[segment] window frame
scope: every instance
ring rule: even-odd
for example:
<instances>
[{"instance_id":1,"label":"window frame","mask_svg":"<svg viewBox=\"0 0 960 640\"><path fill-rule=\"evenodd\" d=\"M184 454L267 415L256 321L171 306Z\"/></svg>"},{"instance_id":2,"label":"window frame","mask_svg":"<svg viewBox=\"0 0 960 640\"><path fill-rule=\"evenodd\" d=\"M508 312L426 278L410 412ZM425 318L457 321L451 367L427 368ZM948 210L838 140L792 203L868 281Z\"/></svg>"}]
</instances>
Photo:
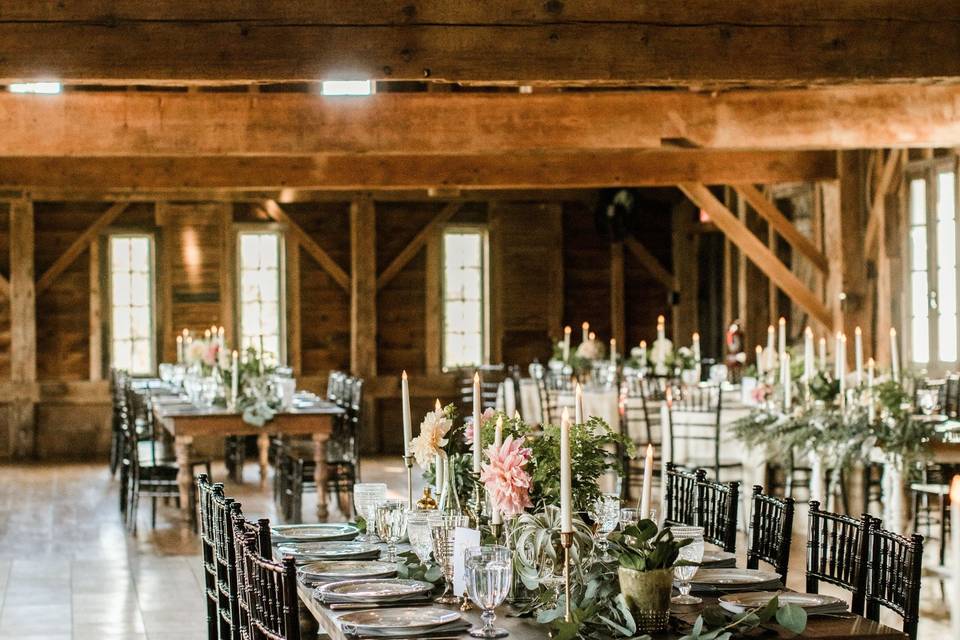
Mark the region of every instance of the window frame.
<instances>
[{"instance_id":1,"label":"window frame","mask_svg":"<svg viewBox=\"0 0 960 640\"><path fill-rule=\"evenodd\" d=\"M149 279L150 293L148 297L150 304L149 320L150 324L149 332L151 368L147 371L128 371L133 377L151 377L157 375L160 357L158 351L159 303L158 286L158 244L156 231L140 229L112 228L105 231L98 240L101 247L101 258L104 305L107 309L106 318L101 322L107 333L107 365L111 368L115 367L114 352L114 313L112 253L112 238L144 237L148 240L149 260Z\"/></svg>"},{"instance_id":2,"label":"window frame","mask_svg":"<svg viewBox=\"0 0 960 640\"><path fill-rule=\"evenodd\" d=\"M937 203L939 193L938 174L946 172L953 172L954 192L955 299L957 319L957 343L960 347L960 163L957 155L912 161L906 165L903 173L905 200L904 214L905 244L903 269L905 285L908 293L902 314L906 328L902 346L908 355L906 360L912 367L925 370L932 375L940 375L954 368L960 360L960 348L956 360L948 361L940 360L939 309L943 294L939 291L938 268ZM910 234L912 219L910 190L912 181L922 179L925 184L925 202L927 310L928 362L915 361L913 345L913 284L912 280L913 250Z\"/></svg>"},{"instance_id":3,"label":"window frame","mask_svg":"<svg viewBox=\"0 0 960 640\"><path fill-rule=\"evenodd\" d=\"M278 340L280 352L277 356L277 366L286 366L288 357L287 332L287 297L286 293L287 279L286 233L284 227L276 223L262 223L234 224L234 254L235 258L233 267L235 284L234 288L235 340L238 350L241 354L247 349L243 346L242 291L242 272L241 237L245 234L275 234L279 239L278 254L278 329L279 333Z\"/></svg>"},{"instance_id":4,"label":"window frame","mask_svg":"<svg viewBox=\"0 0 960 640\"><path fill-rule=\"evenodd\" d=\"M457 223L444 225L440 232L439 268L440 276L440 356L441 370L447 372L465 367L480 366L489 363L491 351L491 334L490 327L491 313L490 286L491 282L490 253L490 231L488 225L480 223ZM446 288L447 284L445 240L446 234L469 233L481 235L481 275L482 281L481 318L482 346L481 363L460 363L452 366L445 361L447 332L446 327Z\"/></svg>"}]
</instances>

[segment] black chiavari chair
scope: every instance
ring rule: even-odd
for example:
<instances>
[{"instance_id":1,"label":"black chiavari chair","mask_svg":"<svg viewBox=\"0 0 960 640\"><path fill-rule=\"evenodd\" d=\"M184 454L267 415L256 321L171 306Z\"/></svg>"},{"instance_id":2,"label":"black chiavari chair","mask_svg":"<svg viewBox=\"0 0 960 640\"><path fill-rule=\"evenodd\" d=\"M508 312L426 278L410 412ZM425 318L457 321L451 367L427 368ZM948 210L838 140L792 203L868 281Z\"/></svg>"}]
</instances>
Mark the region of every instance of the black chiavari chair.
<instances>
[{"instance_id":1,"label":"black chiavari chair","mask_svg":"<svg viewBox=\"0 0 960 640\"><path fill-rule=\"evenodd\" d=\"M251 626L250 603L248 596L243 551L245 544L252 544L254 550L262 557L268 560L272 560L272 547L269 520L263 519L253 522L245 519L240 504L235 501L230 507L228 516L232 523L235 582L237 586L237 600L235 632L241 640L247 640L255 636L251 635Z\"/></svg>"},{"instance_id":2,"label":"black chiavari chair","mask_svg":"<svg viewBox=\"0 0 960 640\"><path fill-rule=\"evenodd\" d=\"M663 520L664 526L672 526L679 525L696 526L697 498L697 490L698 474L681 469L671 463L667 463L664 496L664 509ZM645 518L650 514L640 514Z\"/></svg>"},{"instance_id":3,"label":"black chiavari chair","mask_svg":"<svg viewBox=\"0 0 960 640\"><path fill-rule=\"evenodd\" d=\"M917 534L907 537L879 528L878 523L874 518L869 528L867 565L869 578L866 587L866 618L879 622L881 606L893 611L903 619L903 632L913 640L917 637L917 628L919 617L919 600L921 584L921 569L923 553L923 537Z\"/></svg>"},{"instance_id":4,"label":"black chiavari chair","mask_svg":"<svg viewBox=\"0 0 960 640\"><path fill-rule=\"evenodd\" d=\"M867 572L868 536L874 520L869 514L863 514L859 520L843 515L822 511L818 501L811 501L809 505L806 574L806 589L808 593L819 593L819 583L822 581L852 592L851 610L854 614L862 615L864 611Z\"/></svg>"},{"instance_id":5,"label":"black chiavari chair","mask_svg":"<svg viewBox=\"0 0 960 640\"><path fill-rule=\"evenodd\" d=\"M459 383L458 387L461 401L461 415L466 416L473 416L473 388L474 374L479 374L480 380L481 405L480 409L481 413L488 408L495 408L499 386L507 379L507 370L503 363L484 365L474 368L465 368L460 370Z\"/></svg>"},{"instance_id":6,"label":"black chiavari chair","mask_svg":"<svg viewBox=\"0 0 960 640\"><path fill-rule=\"evenodd\" d=\"M707 480L705 471L701 469L696 471L697 483L696 525L704 528L704 540L720 547L725 551L733 553L736 551L737 532L737 520L739 508L739 482L718 482Z\"/></svg>"},{"instance_id":7,"label":"black chiavari chair","mask_svg":"<svg viewBox=\"0 0 960 640\"><path fill-rule=\"evenodd\" d=\"M122 425L123 413L126 402L126 390L128 386L129 376L125 371L111 368L110 377L110 391L112 402L111 425L111 443L109 464L111 475L117 474L123 454L124 438Z\"/></svg>"},{"instance_id":8,"label":"black chiavari chair","mask_svg":"<svg viewBox=\"0 0 960 640\"><path fill-rule=\"evenodd\" d=\"M211 484L206 474L200 474L197 479L197 485L199 508L199 527L204 573L204 585L207 616L208 638L212 640L218 640L219 634L220 606L215 546L214 523L215 517L214 512L213 497L215 493L223 495L223 484Z\"/></svg>"},{"instance_id":9,"label":"black chiavari chair","mask_svg":"<svg viewBox=\"0 0 960 640\"><path fill-rule=\"evenodd\" d=\"M763 495L761 486L754 486L752 502L752 524L751 541L747 556L747 568L758 569L760 559L772 565L775 571L781 575L783 583L786 585L792 539L792 533L794 514L794 502L792 498L781 499Z\"/></svg>"},{"instance_id":10,"label":"black chiavari chair","mask_svg":"<svg viewBox=\"0 0 960 640\"><path fill-rule=\"evenodd\" d=\"M241 638L253 640L300 640L299 611L296 581L296 570L294 558L288 557L276 562L259 550L260 542L254 533L245 528L235 527L234 534L237 540L238 552L237 574L246 607L240 619L248 624L242 631Z\"/></svg>"},{"instance_id":11,"label":"black chiavari chair","mask_svg":"<svg viewBox=\"0 0 960 640\"><path fill-rule=\"evenodd\" d=\"M636 479L642 478L646 447L651 444L654 454L654 477L659 478L662 465L662 424L660 408L665 399L661 384L663 379L654 379L630 376L624 380L625 393L622 397L622 409L621 434L632 441L638 454L632 459L625 456L622 462L625 471L627 491L638 484Z\"/></svg>"},{"instance_id":12,"label":"black chiavari chair","mask_svg":"<svg viewBox=\"0 0 960 640\"><path fill-rule=\"evenodd\" d=\"M669 437L671 462L678 462L689 468L705 468L711 470L716 478L721 478L722 471L733 469L740 470L743 463L739 460L726 460L721 457L721 429L722 393L718 384L686 387L672 392L668 400L670 427ZM683 460L679 459L677 444L682 441L688 451L684 451Z\"/></svg>"},{"instance_id":13,"label":"black chiavari chair","mask_svg":"<svg viewBox=\"0 0 960 640\"><path fill-rule=\"evenodd\" d=\"M960 415L960 373L954 373L947 376L944 384L943 399L941 406L944 414L951 419L957 419Z\"/></svg>"}]
</instances>

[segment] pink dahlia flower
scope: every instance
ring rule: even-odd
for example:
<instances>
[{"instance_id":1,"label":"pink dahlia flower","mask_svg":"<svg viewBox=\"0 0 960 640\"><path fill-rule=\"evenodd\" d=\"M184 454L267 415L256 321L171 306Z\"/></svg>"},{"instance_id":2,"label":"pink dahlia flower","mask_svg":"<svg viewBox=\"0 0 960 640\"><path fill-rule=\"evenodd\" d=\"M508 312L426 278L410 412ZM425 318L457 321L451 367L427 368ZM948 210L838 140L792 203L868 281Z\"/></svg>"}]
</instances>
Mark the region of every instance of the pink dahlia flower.
<instances>
[{"instance_id":1,"label":"pink dahlia flower","mask_svg":"<svg viewBox=\"0 0 960 640\"><path fill-rule=\"evenodd\" d=\"M492 444L486 451L490 461L482 466L480 478L488 492L495 508L507 516L522 514L524 510L533 506L529 494L532 482L530 474L524 469L532 454L531 449L522 446L523 438L515 440L510 435L499 448Z\"/></svg>"},{"instance_id":2,"label":"pink dahlia flower","mask_svg":"<svg viewBox=\"0 0 960 640\"><path fill-rule=\"evenodd\" d=\"M473 421L472 416L465 419L464 440L468 443L473 443ZM485 425L488 421L492 421L496 413L494 409L489 407L480 415L480 422L481 426Z\"/></svg>"}]
</instances>

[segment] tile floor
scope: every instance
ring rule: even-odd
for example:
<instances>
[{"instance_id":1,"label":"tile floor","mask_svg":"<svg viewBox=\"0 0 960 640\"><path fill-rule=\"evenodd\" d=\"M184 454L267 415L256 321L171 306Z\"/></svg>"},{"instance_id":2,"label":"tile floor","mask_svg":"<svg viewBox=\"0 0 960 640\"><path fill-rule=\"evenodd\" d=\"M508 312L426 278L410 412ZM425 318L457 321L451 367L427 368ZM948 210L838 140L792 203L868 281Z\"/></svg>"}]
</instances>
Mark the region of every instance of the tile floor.
<instances>
[{"instance_id":1,"label":"tile floor","mask_svg":"<svg viewBox=\"0 0 960 640\"><path fill-rule=\"evenodd\" d=\"M141 504L140 533L136 538L127 535L117 513L117 480L110 478L104 464L0 465L0 640L203 640L206 636L199 543L195 535L180 528L173 507L160 507L157 530L150 530L148 502ZM920 638L943 640L950 637L946 608L937 579L927 576L923 590ZM243 502L245 513L252 517L276 517L269 491L258 488L255 465L248 465L244 485L228 485L227 493ZM403 470L398 460L382 459L366 461L363 470L366 481L385 481L393 488L403 487ZM789 586L802 590L805 536L798 529L793 550ZM313 502L305 498L305 515L311 520ZM806 522L803 508L797 518L798 523ZM218 479L224 477L222 469L213 469ZM927 557L936 555L934 542ZM895 617L889 624L900 627Z\"/></svg>"}]
</instances>

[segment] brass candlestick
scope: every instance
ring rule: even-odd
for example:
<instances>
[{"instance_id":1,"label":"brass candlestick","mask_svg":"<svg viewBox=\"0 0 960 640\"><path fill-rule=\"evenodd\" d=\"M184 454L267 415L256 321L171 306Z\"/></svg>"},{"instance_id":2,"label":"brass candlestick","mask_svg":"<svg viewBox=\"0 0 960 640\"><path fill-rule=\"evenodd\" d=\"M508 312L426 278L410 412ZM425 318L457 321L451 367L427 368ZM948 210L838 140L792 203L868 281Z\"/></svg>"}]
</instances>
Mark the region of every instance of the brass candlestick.
<instances>
[{"instance_id":1,"label":"brass candlestick","mask_svg":"<svg viewBox=\"0 0 960 640\"><path fill-rule=\"evenodd\" d=\"M569 556L571 547L573 542L573 532L561 532L561 545L564 551L564 569L563 573L565 596L565 614L564 619L567 623L571 622L570 582L570 560Z\"/></svg>"},{"instance_id":2,"label":"brass candlestick","mask_svg":"<svg viewBox=\"0 0 960 640\"><path fill-rule=\"evenodd\" d=\"M502 523L495 523L491 522L490 526L492 535L494 539L494 543L498 545L504 527Z\"/></svg>"},{"instance_id":3,"label":"brass candlestick","mask_svg":"<svg viewBox=\"0 0 960 640\"><path fill-rule=\"evenodd\" d=\"M413 510L414 506L412 480L412 472L414 457L410 455L405 454L402 458L406 467L408 502L408 508Z\"/></svg>"}]
</instances>

